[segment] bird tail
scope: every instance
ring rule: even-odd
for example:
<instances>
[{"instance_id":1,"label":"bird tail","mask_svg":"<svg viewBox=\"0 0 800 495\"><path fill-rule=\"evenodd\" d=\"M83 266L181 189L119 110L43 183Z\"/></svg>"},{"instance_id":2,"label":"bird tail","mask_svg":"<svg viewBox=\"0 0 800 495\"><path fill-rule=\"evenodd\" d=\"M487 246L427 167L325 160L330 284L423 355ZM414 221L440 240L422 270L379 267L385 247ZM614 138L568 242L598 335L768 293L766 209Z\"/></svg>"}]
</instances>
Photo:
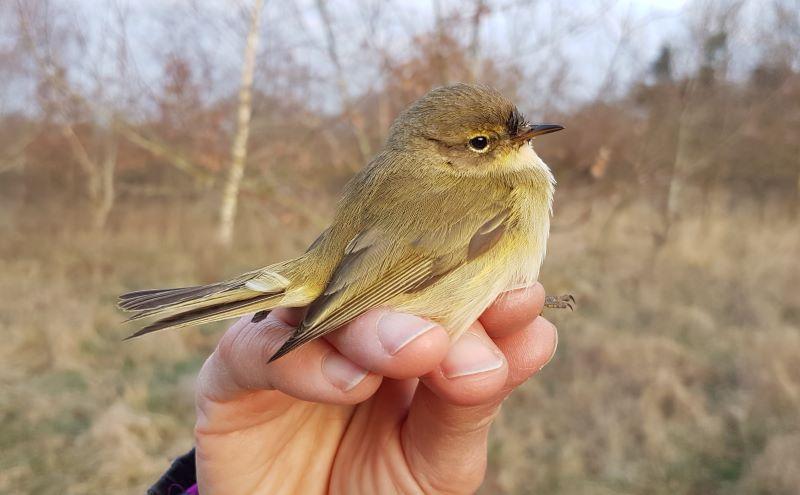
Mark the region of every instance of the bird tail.
<instances>
[{"instance_id":1,"label":"bird tail","mask_svg":"<svg viewBox=\"0 0 800 495\"><path fill-rule=\"evenodd\" d=\"M263 319L268 312L282 303L290 281L280 273L280 265L274 265L263 269L248 273L231 280L207 285L178 288L142 290L124 294L119 297L118 307L123 310L136 313L125 321L135 321L150 317L160 318L129 336L126 340L159 330L180 328L191 325L197 325L230 318L253 312L258 312L256 319Z\"/></svg>"}]
</instances>

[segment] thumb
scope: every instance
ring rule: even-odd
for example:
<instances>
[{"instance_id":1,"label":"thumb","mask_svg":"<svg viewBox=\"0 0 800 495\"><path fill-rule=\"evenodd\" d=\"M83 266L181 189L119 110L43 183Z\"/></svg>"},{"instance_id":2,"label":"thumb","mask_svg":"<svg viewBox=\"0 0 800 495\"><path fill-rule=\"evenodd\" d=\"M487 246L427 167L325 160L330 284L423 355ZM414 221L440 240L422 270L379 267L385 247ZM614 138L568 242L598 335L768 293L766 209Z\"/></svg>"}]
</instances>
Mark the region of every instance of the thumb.
<instances>
[{"instance_id":1,"label":"thumb","mask_svg":"<svg viewBox=\"0 0 800 495\"><path fill-rule=\"evenodd\" d=\"M473 493L480 485L484 476L487 460L487 441L489 429L498 412L503 399L510 391L507 386L508 364L502 352L487 335L480 324L476 324L453 344L439 368L422 380L410 405L408 415L401 431L401 440L407 462L423 492L428 493Z\"/></svg>"},{"instance_id":2,"label":"thumb","mask_svg":"<svg viewBox=\"0 0 800 495\"><path fill-rule=\"evenodd\" d=\"M512 390L545 365L554 352L557 338L554 326L540 317L520 331L491 341L478 323L452 346L440 369L456 376L448 379L445 373L432 373L422 380L413 399L401 431L401 441L407 464L424 493L474 493L483 481L487 463L488 432L499 411L502 401ZM504 355L504 365L491 367L491 356L500 352Z\"/></svg>"},{"instance_id":3,"label":"thumb","mask_svg":"<svg viewBox=\"0 0 800 495\"><path fill-rule=\"evenodd\" d=\"M502 398L474 406L447 404L428 388L420 384L414 398L414 402L402 430L401 439L407 462L417 482L424 493L474 493L480 486L486 472L489 428L500 410Z\"/></svg>"}]
</instances>

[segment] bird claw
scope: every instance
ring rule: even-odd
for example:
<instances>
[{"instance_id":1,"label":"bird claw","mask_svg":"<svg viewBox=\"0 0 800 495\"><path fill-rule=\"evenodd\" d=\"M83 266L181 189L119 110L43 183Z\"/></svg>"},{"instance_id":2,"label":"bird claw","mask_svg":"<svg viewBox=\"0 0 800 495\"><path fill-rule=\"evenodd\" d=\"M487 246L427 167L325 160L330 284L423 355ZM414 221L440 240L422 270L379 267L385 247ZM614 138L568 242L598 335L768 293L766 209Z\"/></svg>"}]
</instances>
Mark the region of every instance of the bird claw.
<instances>
[{"instance_id":1,"label":"bird claw","mask_svg":"<svg viewBox=\"0 0 800 495\"><path fill-rule=\"evenodd\" d=\"M555 296L546 296L545 301L544 307L546 308L563 309L568 308L572 311L574 311L574 305L576 305L576 301L574 297L570 294Z\"/></svg>"}]
</instances>

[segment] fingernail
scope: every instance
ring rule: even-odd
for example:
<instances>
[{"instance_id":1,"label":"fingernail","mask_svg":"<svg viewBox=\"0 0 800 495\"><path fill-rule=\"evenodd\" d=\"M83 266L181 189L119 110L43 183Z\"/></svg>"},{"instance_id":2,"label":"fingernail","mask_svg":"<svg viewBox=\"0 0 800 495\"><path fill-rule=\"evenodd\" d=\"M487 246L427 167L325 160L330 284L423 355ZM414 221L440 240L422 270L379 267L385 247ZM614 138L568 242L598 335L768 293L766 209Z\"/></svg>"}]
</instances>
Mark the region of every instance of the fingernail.
<instances>
[{"instance_id":1,"label":"fingernail","mask_svg":"<svg viewBox=\"0 0 800 495\"><path fill-rule=\"evenodd\" d=\"M323 358L322 365L322 370L324 375L328 381L338 388L346 392L357 386L368 375L368 371L357 366L347 359L336 352L332 352Z\"/></svg>"},{"instance_id":2,"label":"fingernail","mask_svg":"<svg viewBox=\"0 0 800 495\"><path fill-rule=\"evenodd\" d=\"M410 343L420 336L437 326L435 323L413 315L402 313L388 312L381 316L377 323L377 332L379 340L384 349L388 354L392 355L396 354Z\"/></svg>"},{"instance_id":3,"label":"fingernail","mask_svg":"<svg viewBox=\"0 0 800 495\"><path fill-rule=\"evenodd\" d=\"M504 359L482 339L478 336L468 332L461 336L451 347L441 365L444 376L449 379L482 373L500 368L504 364Z\"/></svg>"}]
</instances>

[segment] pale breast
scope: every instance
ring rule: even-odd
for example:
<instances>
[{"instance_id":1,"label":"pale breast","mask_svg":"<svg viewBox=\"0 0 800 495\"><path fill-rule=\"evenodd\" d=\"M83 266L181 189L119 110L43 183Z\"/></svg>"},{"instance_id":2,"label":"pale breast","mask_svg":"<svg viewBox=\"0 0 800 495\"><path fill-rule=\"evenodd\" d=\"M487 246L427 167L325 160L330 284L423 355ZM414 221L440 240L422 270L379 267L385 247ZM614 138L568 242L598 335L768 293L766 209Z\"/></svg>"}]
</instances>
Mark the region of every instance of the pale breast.
<instances>
[{"instance_id":1,"label":"pale breast","mask_svg":"<svg viewBox=\"0 0 800 495\"><path fill-rule=\"evenodd\" d=\"M423 291L393 300L390 305L399 310L429 318L442 324L448 331L452 339L456 338L504 291L531 285L538 279L539 271L545 255L549 229L554 183L552 174L530 146L522 146L518 158L520 165L500 179L512 196L507 198L513 212L513 220L497 244L479 258L454 270L438 282Z\"/></svg>"},{"instance_id":2,"label":"pale breast","mask_svg":"<svg viewBox=\"0 0 800 495\"><path fill-rule=\"evenodd\" d=\"M549 212L541 212L534 209L519 223L518 240L515 244L519 247L513 251L508 262L509 266L516 268L509 270L509 278L506 284L506 290L532 285L538 278L540 269L546 253L550 225Z\"/></svg>"},{"instance_id":3,"label":"pale breast","mask_svg":"<svg viewBox=\"0 0 800 495\"><path fill-rule=\"evenodd\" d=\"M509 261L509 266L515 266L516 270L510 270L511 276L508 285L509 289L530 285L538 279L539 272L545 256L549 234L555 181L550 169L538 156L530 146L523 146L520 151L518 158L520 162L520 172L526 175L512 192L512 200L516 205L519 212L513 233L516 237L514 242L519 249L515 249Z\"/></svg>"}]
</instances>

